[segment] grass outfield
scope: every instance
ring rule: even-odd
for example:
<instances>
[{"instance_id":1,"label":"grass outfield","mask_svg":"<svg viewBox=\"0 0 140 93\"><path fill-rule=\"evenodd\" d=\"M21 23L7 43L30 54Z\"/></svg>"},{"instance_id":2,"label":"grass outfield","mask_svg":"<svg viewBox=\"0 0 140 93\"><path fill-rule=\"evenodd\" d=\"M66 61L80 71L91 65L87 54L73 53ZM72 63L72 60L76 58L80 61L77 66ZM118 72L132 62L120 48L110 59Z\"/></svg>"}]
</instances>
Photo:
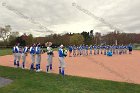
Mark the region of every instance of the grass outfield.
<instances>
[{"instance_id":1,"label":"grass outfield","mask_svg":"<svg viewBox=\"0 0 140 93\"><path fill-rule=\"evenodd\" d=\"M133 50L140 50L140 48L136 48Z\"/></svg>"},{"instance_id":2,"label":"grass outfield","mask_svg":"<svg viewBox=\"0 0 140 93\"><path fill-rule=\"evenodd\" d=\"M3 48L1 49L0 50L0 56L11 55L12 53L12 49L8 48ZM58 48L55 48L54 51L58 51ZM46 48L43 48L43 50L46 50Z\"/></svg>"},{"instance_id":3,"label":"grass outfield","mask_svg":"<svg viewBox=\"0 0 140 93\"><path fill-rule=\"evenodd\" d=\"M67 76L63 77L59 75L55 74L47 74L42 72L40 73L32 72L28 70L17 69L8 67L4 67L0 66L0 76L3 77L14 80L13 81L13 82L7 86L0 88L0 93L140 93L140 85L124 83L115 82L111 81L100 80L94 79L84 78L71 76Z\"/></svg>"},{"instance_id":4,"label":"grass outfield","mask_svg":"<svg viewBox=\"0 0 140 93\"><path fill-rule=\"evenodd\" d=\"M12 49L8 48L4 48L0 49L0 56L9 55L13 54L12 53Z\"/></svg>"}]
</instances>

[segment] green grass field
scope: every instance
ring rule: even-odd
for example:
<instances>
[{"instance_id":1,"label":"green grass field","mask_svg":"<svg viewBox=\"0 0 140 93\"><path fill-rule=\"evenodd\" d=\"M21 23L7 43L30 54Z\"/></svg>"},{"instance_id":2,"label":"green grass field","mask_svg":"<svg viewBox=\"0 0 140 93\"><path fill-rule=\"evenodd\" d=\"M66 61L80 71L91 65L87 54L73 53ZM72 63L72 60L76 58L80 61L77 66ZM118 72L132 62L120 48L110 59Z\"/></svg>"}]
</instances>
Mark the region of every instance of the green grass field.
<instances>
[{"instance_id":1,"label":"green grass field","mask_svg":"<svg viewBox=\"0 0 140 93\"><path fill-rule=\"evenodd\" d=\"M135 48L135 50L140 50L140 47L136 47L138 48Z\"/></svg>"},{"instance_id":2,"label":"green grass field","mask_svg":"<svg viewBox=\"0 0 140 93\"><path fill-rule=\"evenodd\" d=\"M4 48L6 49L3 48L1 49L0 50L0 56L9 55L13 54L12 53L12 49L8 48Z\"/></svg>"},{"instance_id":3,"label":"green grass field","mask_svg":"<svg viewBox=\"0 0 140 93\"><path fill-rule=\"evenodd\" d=\"M0 50L0 56L11 55L12 53L12 49L10 48L3 48L1 49ZM52 50L57 51L58 51L58 48L56 48ZM43 48L43 50L46 50L46 48Z\"/></svg>"},{"instance_id":4,"label":"green grass field","mask_svg":"<svg viewBox=\"0 0 140 93\"><path fill-rule=\"evenodd\" d=\"M95 79L83 78L79 77L69 76L62 77L61 75L53 74L47 74L42 72L40 73L33 72L28 70L16 69L17 68L4 67L0 66L0 76L3 77L14 80L13 81L13 82L7 86L0 88L0 93L140 93L140 85L124 83L115 82L111 81L99 80Z\"/></svg>"}]
</instances>

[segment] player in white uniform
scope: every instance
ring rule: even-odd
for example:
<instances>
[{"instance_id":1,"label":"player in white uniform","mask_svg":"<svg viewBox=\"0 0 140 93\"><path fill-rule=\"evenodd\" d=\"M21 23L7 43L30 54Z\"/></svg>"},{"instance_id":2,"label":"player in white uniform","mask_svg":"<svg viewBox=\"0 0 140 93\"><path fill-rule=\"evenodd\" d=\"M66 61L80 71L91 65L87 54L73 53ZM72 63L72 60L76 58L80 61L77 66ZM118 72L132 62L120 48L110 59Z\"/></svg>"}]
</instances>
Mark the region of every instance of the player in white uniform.
<instances>
[{"instance_id":1,"label":"player in white uniform","mask_svg":"<svg viewBox=\"0 0 140 93\"><path fill-rule=\"evenodd\" d=\"M16 62L15 60L16 63L15 63L17 67L18 68L20 64L18 63L20 62L21 52L19 46L21 44L18 43L15 47L15 51L14 49L15 54L15 58Z\"/></svg>"},{"instance_id":2,"label":"player in white uniform","mask_svg":"<svg viewBox=\"0 0 140 93\"><path fill-rule=\"evenodd\" d=\"M65 71L64 73L65 66L65 62L64 59L67 55L67 50L65 50L63 45L61 45L58 51L60 64L59 69L59 74L62 74L64 76Z\"/></svg>"},{"instance_id":3,"label":"player in white uniform","mask_svg":"<svg viewBox=\"0 0 140 93\"><path fill-rule=\"evenodd\" d=\"M40 72L41 71L40 67L41 61L41 54L42 52L41 47L39 42L35 48L36 56L36 72Z\"/></svg>"},{"instance_id":4,"label":"player in white uniform","mask_svg":"<svg viewBox=\"0 0 140 93\"><path fill-rule=\"evenodd\" d=\"M15 45L12 50L13 55L14 59L14 66L16 66L16 56L15 49L16 45Z\"/></svg>"},{"instance_id":5,"label":"player in white uniform","mask_svg":"<svg viewBox=\"0 0 140 93\"><path fill-rule=\"evenodd\" d=\"M26 58L28 51L28 47L26 45L23 49L22 54L22 69L25 69L26 59Z\"/></svg>"},{"instance_id":6,"label":"player in white uniform","mask_svg":"<svg viewBox=\"0 0 140 93\"><path fill-rule=\"evenodd\" d=\"M30 51L31 59L32 60L30 70L34 70L35 58L35 44L34 44L30 47Z\"/></svg>"},{"instance_id":7,"label":"player in white uniform","mask_svg":"<svg viewBox=\"0 0 140 93\"><path fill-rule=\"evenodd\" d=\"M46 53L47 51L47 58L48 56L47 61L46 72L49 73L47 72L52 71L52 60L54 53L53 55L53 50L51 46L52 46L52 43L50 42L48 42L45 44L47 48Z\"/></svg>"}]
</instances>

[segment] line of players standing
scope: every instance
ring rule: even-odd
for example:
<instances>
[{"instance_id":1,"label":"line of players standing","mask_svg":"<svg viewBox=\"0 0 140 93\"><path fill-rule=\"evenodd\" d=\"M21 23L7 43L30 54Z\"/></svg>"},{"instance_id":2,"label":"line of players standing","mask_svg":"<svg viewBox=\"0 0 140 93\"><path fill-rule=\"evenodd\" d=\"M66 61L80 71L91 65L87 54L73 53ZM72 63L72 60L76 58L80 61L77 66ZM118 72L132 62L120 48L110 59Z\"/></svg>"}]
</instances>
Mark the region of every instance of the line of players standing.
<instances>
[{"instance_id":1,"label":"line of players standing","mask_svg":"<svg viewBox=\"0 0 140 93\"><path fill-rule=\"evenodd\" d=\"M45 43L45 44L47 48L46 51L44 51L41 49L41 47L40 43L36 44L31 45L33 46L28 47L28 46L21 47L18 45L20 45L19 43L13 47L12 52L13 52L14 60L14 67L18 68L19 66L20 68L20 60L22 57L22 66L21 64L22 69L25 69L26 62L26 58L28 54L29 53L30 53L31 61L30 70L32 70L36 69L36 72L40 72L41 70L40 66L41 64L41 54L45 53L46 52L47 52L47 58L48 56L47 60L46 71L48 73L52 71L52 59L54 55L53 50L51 46L52 46L52 43L50 42L49 42ZM64 59L67 55L67 50L65 49L63 45L60 45L58 52L60 65L59 66L59 74L62 74L64 77L64 73L65 63Z\"/></svg>"},{"instance_id":2,"label":"line of players standing","mask_svg":"<svg viewBox=\"0 0 140 93\"><path fill-rule=\"evenodd\" d=\"M132 51L132 45L130 44L125 46L123 45L111 45L113 46L109 45L93 45L95 46L89 45L91 46L86 45L74 46L76 45L70 46L69 47L69 57L72 57L73 54L74 58L76 56L83 56L92 55L93 53L92 49L93 51L94 49L94 55L105 54L103 55L112 56L114 54L121 54L119 55L123 54L127 54L128 50L130 55Z\"/></svg>"}]
</instances>

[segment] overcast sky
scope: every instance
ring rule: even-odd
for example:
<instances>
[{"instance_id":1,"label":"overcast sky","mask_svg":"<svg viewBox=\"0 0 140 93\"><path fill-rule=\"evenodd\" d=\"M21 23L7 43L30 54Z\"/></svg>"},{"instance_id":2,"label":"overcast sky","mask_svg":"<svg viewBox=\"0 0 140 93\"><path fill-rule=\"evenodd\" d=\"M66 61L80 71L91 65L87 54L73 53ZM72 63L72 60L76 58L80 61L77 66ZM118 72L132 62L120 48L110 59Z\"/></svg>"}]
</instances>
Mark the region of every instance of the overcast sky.
<instances>
[{"instance_id":1,"label":"overcast sky","mask_svg":"<svg viewBox=\"0 0 140 93\"><path fill-rule=\"evenodd\" d=\"M51 33L46 33L44 28L40 28L40 25L47 28L55 33L74 32L90 31L90 30L94 29L95 32L108 33L106 32L113 31L113 29L111 29L105 24L79 10L74 6L72 6L72 3L76 3L76 5L80 6L85 9L86 9L96 16L103 18L108 22L121 29L125 32L133 32L140 33L140 0L0 0L0 26L3 26L7 24L11 25L12 29L12 31L18 31L21 33L27 32L31 33L35 36L43 36ZM24 17L20 15L22 14L29 18L22 18ZM33 23L30 19L38 23ZM6 7L11 7L12 9L11 10ZM39 32L41 31L45 32L43 33Z\"/></svg>"}]
</instances>

